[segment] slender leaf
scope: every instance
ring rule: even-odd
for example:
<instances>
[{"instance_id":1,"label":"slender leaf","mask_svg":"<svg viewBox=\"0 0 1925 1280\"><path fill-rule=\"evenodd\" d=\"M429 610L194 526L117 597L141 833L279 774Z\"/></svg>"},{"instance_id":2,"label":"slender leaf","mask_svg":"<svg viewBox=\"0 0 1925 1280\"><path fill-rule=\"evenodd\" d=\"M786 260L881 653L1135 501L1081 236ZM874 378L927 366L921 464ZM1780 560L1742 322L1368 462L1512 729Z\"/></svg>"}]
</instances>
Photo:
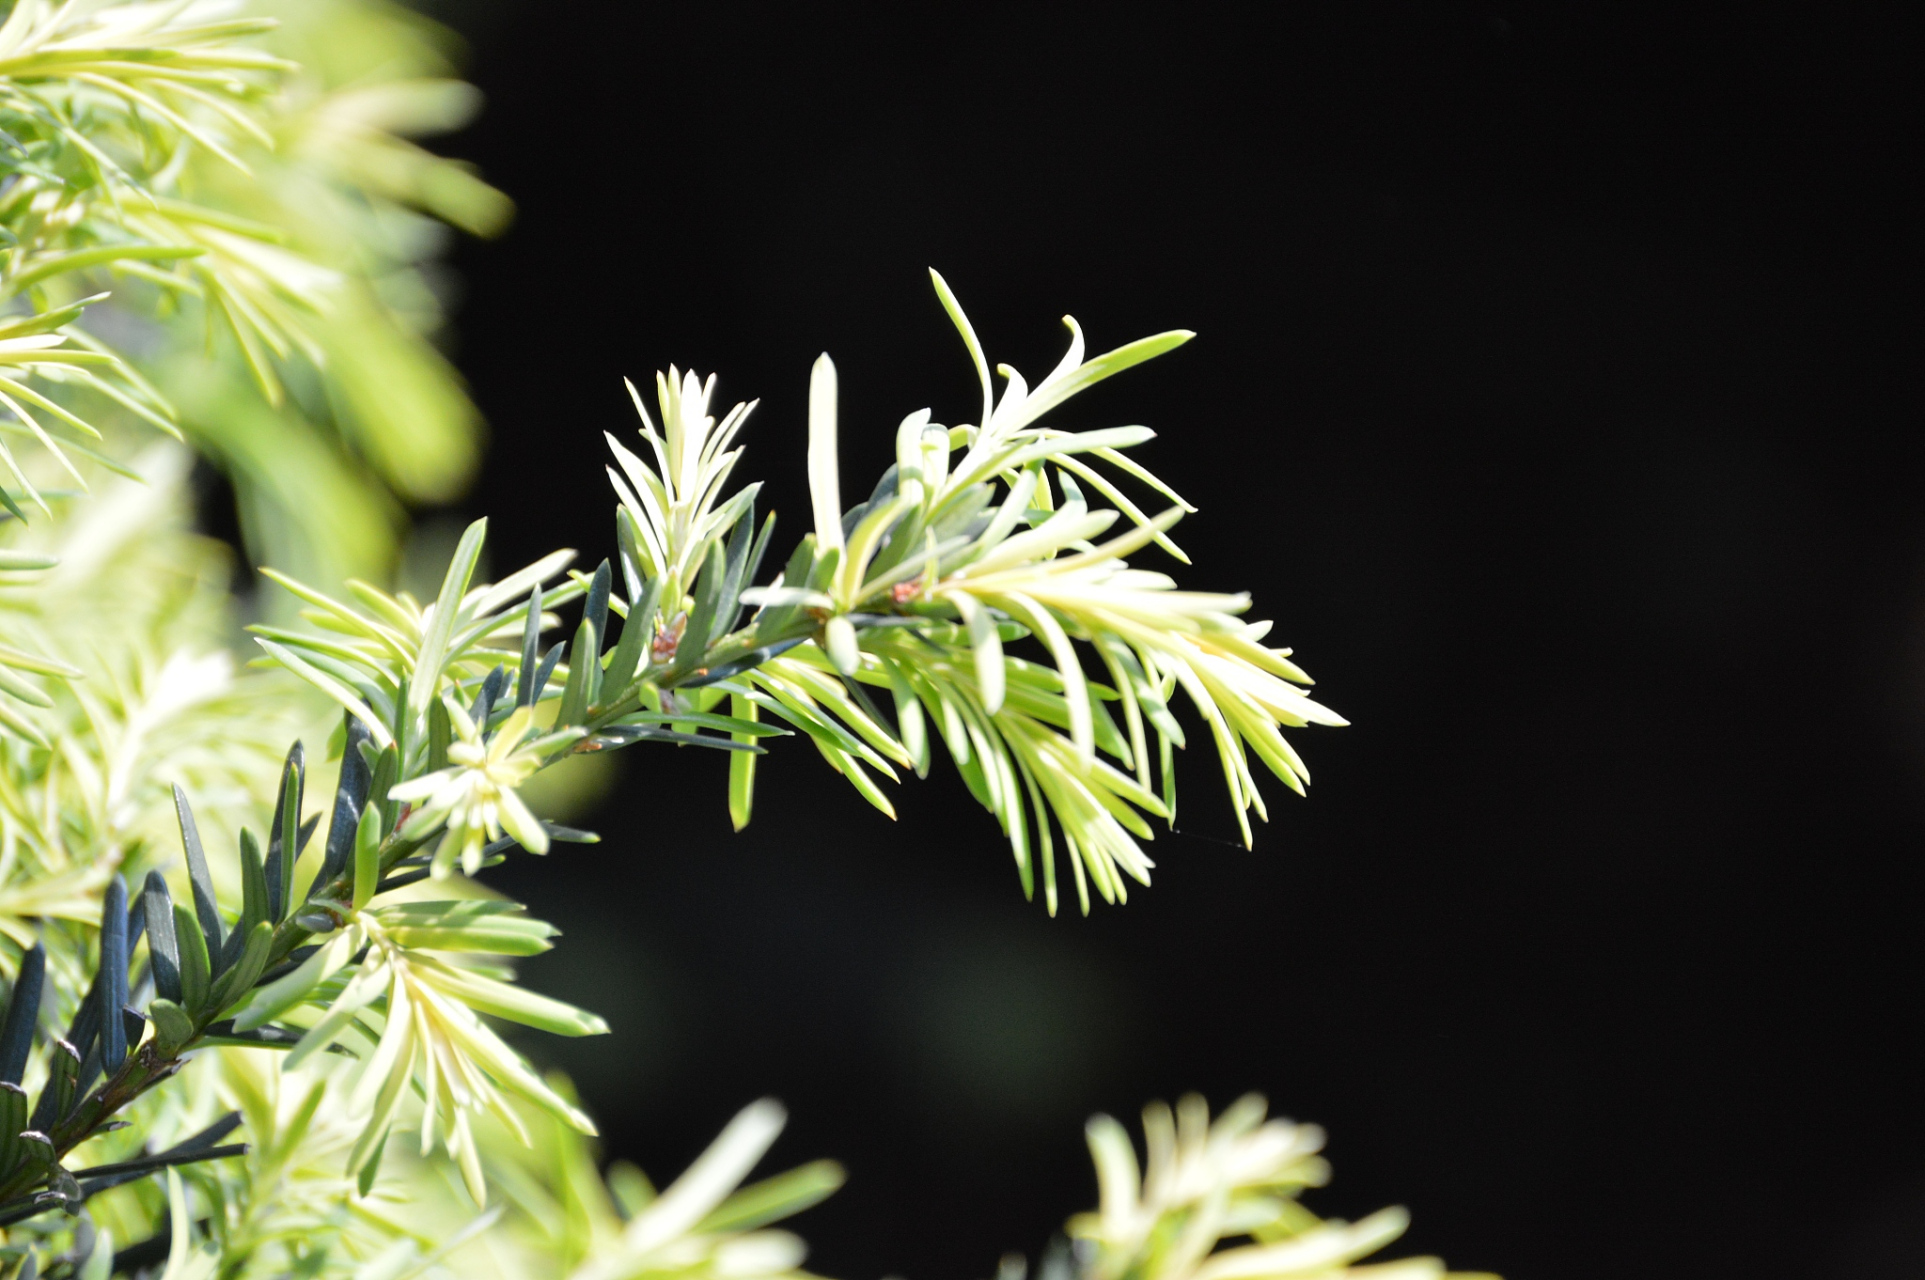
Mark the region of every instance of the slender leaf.
<instances>
[{"instance_id":1,"label":"slender leaf","mask_svg":"<svg viewBox=\"0 0 1925 1280\"><path fill-rule=\"evenodd\" d=\"M695 599L677 654L674 670L679 673L700 667L710 644L717 638L716 627L726 576L724 549L721 543L712 541L697 585Z\"/></svg>"},{"instance_id":2,"label":"slender leaf","mask_svg":"<svg viewBox=\"0 0 1925 1280\"><path fill-rule=\"evenodd\" d=\"M124 1024L119 1015L128 997L127 890L124 878L117 873L109 880L104 900L99 945L99 992L101 1027L101 1059L104 1069L110 1073L118 1070L125 1061L128 1047Z\"/></svg>"},{"instance_id":3,"label":"slender leaf","mask_svg":"<svg viewBox=\"0 0 1925 1280\"><path fill-rule=\"evenodd\" d=\"M355 829L354 840L354 872L353 905L357 910L365 906L378 890L381 868L381 819L375 806L370 804L365 808Z\"/></svg>"},{"instance_id":4,"label":"slender leaf","mask_svg":"<svg viewBox=\"0 0 1925 1280\"><path fill-rule=\"evenodd\" d=\"M389 798L389 793L400 772L399 749L391 747L382 752L374 761L371 782L368 792L368 801L380 808L383 832L391 831L395 824L398 803ZM334 869L333 875L338 875L346 869L345 862L352 852L351 848L343 853L344 866ZM317 879L310 894L333 880L331 875L327 882Z\"/></svg>"},{"instance_id":5,"label":"slender leaf","mask_svg":"<svg viewBox=\"0 0 1925 1280\"><path fill-rule=\"evenodd\" d=\"M234 933L240 935L252 929L254 925L270 918L272 902L268 886L266 872L257 842L251 831L243 828L240 835L239 846L242 876L243 900L241 915L235 926Z\"/></svg>"},{"instance_id":6,"label":"slender leaf","mask_svg":"<svg viewBox=\"0 0 1925 1280\"><path fill-rule=\"evenodd\" d=\"M215 984L209 1000L214 1013L223 1012L245 997L265 970L274 930L271 925L264 921L257 924L246 934L243 948L235 963Z\"/></svg>"},{"instance_id":7,"label":"slender leaf","mask_svg":"<svg viewBox=\"0 0 1925 1280\"><path fill-rule=\"evenodd\" d=\"M178 1004L182 998L178 946L176 941L172 900L165 880L158 871L149 871L145 881L142 897L149 951L149 965L159 997Z\"/></svg>"},{"instance_id":8,"label":"slender leaf","mask_svg":"<svg viewBox=\"0 0 1925 1280\"><path fill-rule=\"evenodd\" d=\"M305 773L305 754L303 744L297 740L290 749L284 765L281 785L268 835L269 843L264 867L267 910L265 917L277 923L284 918L292 895L293 869L305 840L297 840L299 817L304 797ZM351 764L345 754L342 769L345 775ZM352 746L353 734L349 733L348 747Z\"/></svg>"},{"instance_id":9,"label":"slender leaf","mask_svg":"<svg viewBox=\"0 0 1925 1280\"><path fill-rule=\"evenodd\" d=\"M319 886L330 882L346 868L353 847L360 815L367 804L372 780L369 760L361 745L371 741L365 726L357 717L346 716L346 740L324 853L324 861L314 883ZM292 882L290 861L289 889L291 894Z\"/></svg>"},{"instance_id":10,"label":"slender leaf","mask_svg":"<svg viewBox=\"0 0 1925 1280\"><path fill-rule=\"evenodd\" d=\"M813 364L809 394L809 432L807 466L814 520L816 546L823 552L840 548L842 540L837 438L837 378L835 366L825 352Z\"/></svg>"},{"instance_id":11,"label":"slender leaf","mask_svg":"<svg viewBox=\"0 0 1925 1280\"><path fill-rule=\"evenodd\" d=\"M540 700L566 646L565 642L557 642L548 652L537 672L534 682L530 702L536 702Z\"/></svg>"},{"instance_id":12,"label":"slender leaf","mask_svg":"<svg viewBox=\"0 0 1925 1280\"><path fill-rule=\"evenodd\" d=\"M713 628L718 636L732 629L739 609L738 602L739 593L744 587L750 551L756 540L754 501L751 497L730 533L726 543L724 562L726 567L721 591L718 598L718 614Z\"/></svg>"},{"instance_id":13,"label":"slender leaf","mask_svg":"<svg viewBox=\"0 0 1925 1280\"><path fill-rule=\"evenodd\" d=\"M438 700L428 710L428 748L423 771L432 773L446 767L448 763L447 751L453 736L453 729L445 702Z\"/></svg>"},{"instance_id":14,"label":"slender leaf","mask_svg":"<svg viewBox=\"0 0 1925 1280\"><path fill-rule=\"evenodd\" d=\"M537 696L534 681L542 623L542 587L537 583L531 591L525 625L517 682L517 707L531 705Z\"/></svg>"},{"instance_id":15,"label":"slender leaf","mask_svg":"<svg viewBox=\"0 0 1925 1280\"><path fill-rule=\"evenodd\" d=\"M729 738L679 732L636 725L610 726L595 734L592 741L607 746L620 747L643 741L654 741L707 747L736 752L764 754L766 749L752 743Z\"/></svg>"},{"instance_id":16,"label":"slender leaf","mask_svg":"<svg viewBox=\"0 0 1925 1280\"><path fill-rule=\"evenodd\" d=\"M777 514L771 511L765 519L752 547L746 566L738 582L735 597L739 600L741 590L754 583L760 572L761 566L771 543L777 522ZM739 606L736 615L728 620L723 629L732 632L740 623Z\"/></svg>"},{"instance_id":17,"label":"slender leaf","mask_svg":"<svg viewBox=\"0 0 1925 1280\"><path fill-rule=\"evenodd\" d=\"M19 1136L29 1123L27 1094L19 1085L11 1082L0 1082L0 1171L12 1171L19 1162L24 1150Z\"/></svg>"},{"instance_id":18,"label":"slender leaf","mask_svg":"<svg viewBox=\"0 0 1925 1280\"><path fill-rule=\"evenodd\" d=\"M315 948L298 964L277 975L262 975L273 979L257 987L248 1003L231 1020L235 1032L248 1032L269 1023L312 995L330 978L352 960L358 936L355 932L344 932Z\"/></svg>"},{"instance_id":19,"label":"slender leaf","mask_svg":"<svg viewBox=\"0 0 1925 1280\"><path fill-rule=\"evenodd\" d=\"M603 678L608 694L607 702L624 696L636 672L642 668L649 645L663 580L658 577L648 581L624 622L621 638L611 656Z\"/></svg>"},{"instance_id":20,"label":"slender leaf","mask_svg":"<svg viewBox=\"0 0 1925 1280\"><path fill-rule=\"evenodd\" d=\"M213 883L196 824L185 794L177 783L174 788L175 805L185 853L194 904L194 912L205 947L210 956L219 954L224 936Z\"/></svg>"},{"instance_id":21,"label":"slender leaf","mask_svg":"<svg viewBox=\"0 0 1925 1280\"><path fill-rule=\"evenodd\" d=\"M256 637L256 643L289 671L320 690L365 723L376 742L385 748L395 740L389 728L347 684L321 670L286 647L264 637Z\"/></svg>"},{"instance_id":22,"label":"slender leaf","mask_svg":"<svg viewBox=\"0 0 1925 1280\"><path fill-rule=\"evenodd\" d=\"M940 301L962 338L975 366L981 387L983 400L979 429L987 431L993 411L993 391L988 364L979 340L949 285L941 274L931 267L930 275Z\"/></svg>"},{"instance_id":23,"label":"slender leaf","mask_svg":"<svg viewBox=\"0 0 1925 1280\"><path fill-rule=\"evenodd\" d=\"M749 1231L797 1213L821 1201L841 1187L847 1178L842 1166L831 1160L819 1160L737 1190L705 1217L692 1231L699 1234Z\"/></svg>"},{"instance_id":24,"label":"slender leaf","mask_svg":"<svg viewBox=\"0 0 1925 1280\"><path fill-rule=\"evenodd\" d=\"M194 913L178 902L173 908L175 933L178 949L182 1007L197 1017L205 1012L212 976L208 944Z\"/></svg>"},{"instance_id":25,"label":"slender leaf","mask_svg":"<svg viewBox=\"0 0 1925 1280\"><path fill-rule=\"evenodd\" d=\"M44 986L46 955L44 944L37 944L22 957L4 1020L0 1025L0 1082L17 1086L21 1082L37 1026Z\"/></svg>"},{"instance_id":26,"label":"slender leaf","mask_svg":"<svg viewBox=\"0 0 1925 1280\"><path fill-rule=\"evenodd\" d=\"M753 752L738 752L730 756L728 803L732 826L737 831L744 829L751 818L756 760ZM755 704L739 694L731 693L730 698L731 719L745 727L732 735L735 742L746 744L751 742L755 734L747 730L746 726L756 721L758 710Z\"/></svg>"},{"instance_id":27,"label":"slender leaf","mask_svg":"<svg viewBox=\"0 0 1925 1280\"><path fill-rule=\"evenodd\" d=\"M739 715L726 716L700 712L639 712L623 717L612 726L686 724L726 731L752 738L775 736L788 736L792 731L756 721L753 703L731 705L746 705L750 711L746 719Z\"/></svg>"},{"instance_id":28,"label":"slender leaf","mask_svg":"<svg viewBox=\"0 0 1925 1280\"><path fill-rule=\"evenodd\" d=\"M496 665L484 680L471 710L470 717L485 735L497 703L508 682L504 666Z\"/></svg>"},{"instance_id":29,"label":"slender leaf","mask_svg":"<svg viewBox=\"0 0 1925 1280\"><path fill-rule=\"evenodd\" d=\"M436 700L440 675L447 656L447 647L461 603L474 571L486 533L487 523L485 518L472 523L463 534L446 574L427 630L423 636L411 678L407 708L414 717L422 717Z\"/></svg>"},{"instance_id":30,"label":"slender leaf","mask_svg":"<svg viewBox=\"0 0 1925 1280\"><path fill-rule=\"evenodd\" d=\"M1181 346L1193 338L1194 331L1173 330L1143 338L1091 359L1059 379L1053 379L1045 386L1040 386L1024 405L1018 426L1036 421L1052 408L1092 385L1126 369Z\"/></svg>"},{"instance_id":31,"label":"slender leaf","mask_svg":"<svg viewBox=\"0 0 1925 1280\"><path fill-rule=\"evenodd\" d=\"M775 644L763 646L730 661L718 664L699 675L678 681L677 687L681 689L693 689L717 683L741 674L808 641L809 636L799 636Z\"/></svg>"},{"instance_id":32,"label":"slender leaf","mask_svg":"<svg viewBox=\"0 0 1925 1280\"><path fill-rule=\"evenodd\" d=\"M605 558L594 571L585 602L583 616L594 628L594 649L598 654L605 644L612 577L610 564Z\"/></svg>"},{"instance_id":33,"label":"slender leaf","mask_svg":"<svg viewBox=\"0 0 1925 1280\"><path fill-rule=\"evenodd\" d=\"M589 685L591 669L598 670L594 645L594 629L589 620L583 619L576 630L570 656L570 669L554 724L557 730L581 723L590 698Z\"/></svg>"}]
</instances>

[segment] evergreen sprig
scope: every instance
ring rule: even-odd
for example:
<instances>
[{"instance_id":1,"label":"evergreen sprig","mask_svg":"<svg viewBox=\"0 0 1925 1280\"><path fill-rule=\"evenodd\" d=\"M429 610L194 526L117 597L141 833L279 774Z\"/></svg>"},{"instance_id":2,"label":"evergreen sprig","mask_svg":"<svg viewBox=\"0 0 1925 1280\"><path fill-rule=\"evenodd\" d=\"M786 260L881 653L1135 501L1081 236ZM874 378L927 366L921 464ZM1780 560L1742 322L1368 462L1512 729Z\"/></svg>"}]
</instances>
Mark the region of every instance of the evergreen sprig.
<instances>
[{"instance_id":1,"label":"evergreen sprig","mask_svg":"<svg viewBox=\"0 0 1925 1280\"><path fill-rule=\"evenodd\" d=\"M1247 841L1249 810L1267 817L1250 758L1300 792L1309 772L1279 728L1345 722L1301 690L1310 680L1284 650L1262 645L1269 625L1241 622L1249 596L1181 591L1167 574L1132 568L1124 557L1161 542L1184 506L1150 518L1085 458L1175 495L1123 452L1152 438L1143 426L1072 432L1048 426L1046 414L1079 391L1188 340L1177 330L1085 360L1081 330L1069 319L1073 342L1059 367L1032 390L1012 368L1000 403L984 380L985 425L941 426L920 410L898 429L896 459L864 502L845 509L839 496L835 372L826 355L815 364L810 401L810 474L815 524L771 583L755 587L775 518L756 524L757 484L724 494L741 449L732 446L753 405L736 405L718 424L707 409L712 385L675 369L657 379L661 428L635 397L652 463L613 440L621 593L610 561L543 594L574 553L558 552L493 586L470 587L486 523L468 529L437 602L428 606L351 582L352 605L275 573L326 636L257 626L268 655L342 704L394 758L392 800L419 801L447 830L437 867L476 866L485 843L507 830L539 853L547 842L514 794L521 779L568 753L660 740L732 751L730 808L738 828L750 817L755 763L771 717L808 736L828 762L885 814L894 809L869 771L894 779L897 766L927 773L934 736L1009 838L1025 892L1033 894L1037 866L1051 913L1059 899L1053 831L1060 834L1084 912L1091 882L1106 901L1123 901L1128 879L1149 883L1148 819L1174 816L1173 751L1186 740L1169 702L1180 688L1208 727ZM554 605L585 597L572 640L539 650ZM972 328L939 275L935 284L985 379L988 371ZM1048 663L1005 652L1005 645L1033 635ZM1118 505L1093 510L1084 483ZM1085 673L1086 654L1101 664L1107 685Z\"/></svg>"},{"instance_id":2,"label":"evergreen sprig","mask_svg":"<svg viewBox=\"0 0 1925 1280\"><path fill-rule=\"evenodd\" d=\"M1172 1109L1154 1102L1142 1112L1147 1162L1140 1168L1127 1131L1109 1116L1094 1116L1085 1131L1098 1178L1099 1208L1071 1219L1067 1231L1079 1245L1078 1270L1083 1280L1318 1280L1342 1277L1376 1280L1443 1280L1447 1273L1437 1258L1422 1258L1353 1266L1400 1236L1409 1224L1405 1210L1388 1208L1355 1223L1322 1220L1299 1201L1302 1191L1325 1184L1330 1170L1319 1154L1325 1137L1318 1127L1265 1118L1266 1101L1247 1094L1212 1120L1202 1097L1188 1094ZM1459 1280L1497 1280L1487 1275L1449 1272Z\"/></svg>"},{"instance_id":3,"label":"evergreen sprig","mask_svg":"<svg viewBox=\"0 0 1925 1280\"><path fill-rule=\"evenodd\" d=\"M191 438L231 473L252 549L333 574L386 560L395 516L385 489L419 500L451 497L473 467L476 417L451 369L424 336L440 322L439 306L414 266L432 251L431 218L487 235L506 225L509 202L464 168L403 138L458 126L475 108L473 89L449 78L431 29L369 0L311 0L277 18L220 4L19 0L0 23L0 506L16 520L47 513L63 493L32 465L35 449L57 464L59 481L84 491L87 463L126 471L102 433L133 422ZM326 76L274 51L324 43ZM295 481L281 467L297 457L308 475ZM260 400L236 393L238 378L253 383ZM259 438L270 424L283 438L273 445Z\"/></svg>"}]
</instances>

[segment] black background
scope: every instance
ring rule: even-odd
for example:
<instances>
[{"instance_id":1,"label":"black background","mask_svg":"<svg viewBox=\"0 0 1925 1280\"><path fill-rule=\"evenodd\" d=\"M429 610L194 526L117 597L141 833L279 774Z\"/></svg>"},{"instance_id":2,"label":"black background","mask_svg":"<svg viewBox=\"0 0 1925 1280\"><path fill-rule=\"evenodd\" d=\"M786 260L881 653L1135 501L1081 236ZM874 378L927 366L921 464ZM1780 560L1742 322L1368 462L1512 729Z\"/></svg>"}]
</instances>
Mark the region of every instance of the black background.
<instances>
[{"instance_id":1,"label":"black background","mask_svg":"<svg viewBox=\"0 0 1925 1280\"><path fill-rule=\"evenodd\" d=\"M877 8L492 3L443 7L470 38L488 113L452 145L521 205L506 239L463 247L459 361L494 429L489 470L464 509L493 515L498 567L561 544L613 550L601 431L633 429L620 381L675 362L720 374L723 401L761 396L738 477L767 479L785 552L806 526L804 403L809 361L827 348L842 371L844 487L867 489L905 412L973 420L974 377L922 271L944 271L997 359L1037 377L1055 363L1069 310L1100 348L1180 325L1200 340L1077 401L1065 423L1156 427L1143 458L1203 509L1180 528L1198 587L1247 589L1353 727L1298 735L1317 779L1307 802L1277 788L1255 852L1242 851L1207 748L1188 753L1179 834L1156 840L1156 885L1085 919L1024 904L1005 847L946 763L895 790L901 821L885 821L793 740L765 760L755 823L729 835L721 757L637 749L592 819L606 843L504 868L498 880L570 934L527 978L608 1015L611 1038L528 1047L575 1072L614 1154L671 1177L743 1102L772 1092L794 1115L777 1158L841 1157L850 1185L798 1223L825 1275L978 1278L1094 1200L1080 1123L1195 1088L1219 1106L1248 1088L1329 1129L1337 1180L1312 1203L1340 1216L1405 1202L1416 1222L1403 1247L1514 1277L1925 1275L1925 1109L1920 1106L1919 834L1925 813L1925 452L1918 437L1917 292L1909 264L1912 32L1842 7L1657 10L1440 4L1069 9L992 5Z\"/></svg>"}]
</instances>

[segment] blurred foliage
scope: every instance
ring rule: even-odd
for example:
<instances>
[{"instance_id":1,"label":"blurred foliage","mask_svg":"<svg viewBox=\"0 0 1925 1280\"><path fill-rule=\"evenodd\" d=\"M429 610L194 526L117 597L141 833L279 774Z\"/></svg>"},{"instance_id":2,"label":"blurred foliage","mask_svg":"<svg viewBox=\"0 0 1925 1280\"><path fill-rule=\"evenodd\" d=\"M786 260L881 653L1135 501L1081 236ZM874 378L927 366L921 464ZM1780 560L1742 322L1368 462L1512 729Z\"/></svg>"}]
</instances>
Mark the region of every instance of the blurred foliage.
<instances>
[{"instance_id":1,"label":"blurred foliage","mask_svg":"<svg viewBox=\"0 0 1925 1280\"><path fill-rule=\"evenodd\" d=\"M432 23L379 0L316 0L247 6L132 4L103 7L26 0L13 8L1 37L0 208L6 212L5 291L61 325L66 342L51 350L29 333L12 340L33 379L59 387L35 423L23 405L0 400L57 455L85 442L59 439L61 428L83 437L134 415L185 434L233 480L250 555L332 582L351 574L387 575L404 503L444 502L460 493L479 460L480 420L435 339L444 319L433 269L450 227L490 235L507 224L510 203L459 163L436 156L409 139L459 128L480 105L473 87L451 78L453 38ZM61 391L102 402L63 407ZM16 483L31 496L32 480L9 461Z\"/></svg>"},{"instance_id":2,"label":"blurred foliage","mask_svg":"<svg viewBox=\"0 0 1925 1280\"><path fill-rule=\"evenodd\" d=\"M453 39L447 32L397 7L354 0L286 0L256 8L280 21L267 45L296 64L272 123L274 147L243 153L252 176L203 155L193 165L194 197L216 208L280 230L305 258L335 273L326 303L305 325L307 360L260 361L269 371L255 379L270 391L278 378L286 395L250 396L237 366L218 382L207 381L204 347L169 350L156 361L157 380L182 400L185 429L234 477L250 549L257 561L305 569L326 582L353 574L387 575L399 518L395 502L440 504L460 495L478 464L482 425L451 365L433 343L445 320L432 269L451 226L482 236L498 233L512 214L508 201L459 162L439 158L409 140L458 129L479 109L479 94L452 76Z\"/></svg>"}]
</instances>

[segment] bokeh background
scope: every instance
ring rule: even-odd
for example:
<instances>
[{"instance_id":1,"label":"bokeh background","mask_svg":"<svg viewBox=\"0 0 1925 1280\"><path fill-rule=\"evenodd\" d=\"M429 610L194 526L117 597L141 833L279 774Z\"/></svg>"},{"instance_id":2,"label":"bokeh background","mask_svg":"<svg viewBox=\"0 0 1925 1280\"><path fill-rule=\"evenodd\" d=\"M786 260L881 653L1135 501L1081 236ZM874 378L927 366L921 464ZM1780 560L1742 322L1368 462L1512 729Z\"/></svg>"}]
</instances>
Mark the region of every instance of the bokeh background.
<instances>
[{"instance_id":1,"label":"bokeh background","mask_svg":"<svg viewBox=\"0 0 1925 1280\"><path fill-rule=\"evenodd\" d=\"M724 400L760 397L740 475L766 477L787 547L803 526L807 365L826 348L842 370L845 484L879 472L903 413L972 418L975 382L922 272L944 270L996 358L1036 375L1055 363L1068 310L1100 348L1170 326L1199 329L1199 341L1078 401L1072 422L1155 426L1146 460L1203 508L1181 528L1199 586L1248 589L1353 728L1300 735L1317 781L1307 802L1281 792L1255 852L1241 850L1211 761L1192 750L1178 829L1156 841L1157 882L1122 906L1053 920L1022 899L1005 846L944 763L884 820L793 741L766 760L754 825L729 834L722 758L674 749L625 753L585 820L605 843L503 867L500 882L569 934L527 980L607 1015L609 1039L527 1046L575 1075L615 1154L672 1175L745 1100L774 1093L795 1115L777 1155L844 1159L848 1188L800 1221L824 1275L967 1280L1042 1242L1094 1193L1079 1130L1086 1115L1198 1088L1219 1106L1246 1089L1330 1128L1337 1180L1315 1203L1346 1216L1401 1201L1416 1214L1408 1247L1522 1279L1733 1275L1865 1280L1925 1274L1920 838L1925 822L1925 453L1919 430L1913 31L1844 7L1365 4L1223 8L465 3L434 10L468 37L488 112L452 145L520 204L507 237L460 248L460 364L493 428L489 464L456 516L492 514L498 567L565 543L598 558L614 548L601 433L634 427L620 380L675 363L720 373Z\"/></svg>"}]
</instances>

